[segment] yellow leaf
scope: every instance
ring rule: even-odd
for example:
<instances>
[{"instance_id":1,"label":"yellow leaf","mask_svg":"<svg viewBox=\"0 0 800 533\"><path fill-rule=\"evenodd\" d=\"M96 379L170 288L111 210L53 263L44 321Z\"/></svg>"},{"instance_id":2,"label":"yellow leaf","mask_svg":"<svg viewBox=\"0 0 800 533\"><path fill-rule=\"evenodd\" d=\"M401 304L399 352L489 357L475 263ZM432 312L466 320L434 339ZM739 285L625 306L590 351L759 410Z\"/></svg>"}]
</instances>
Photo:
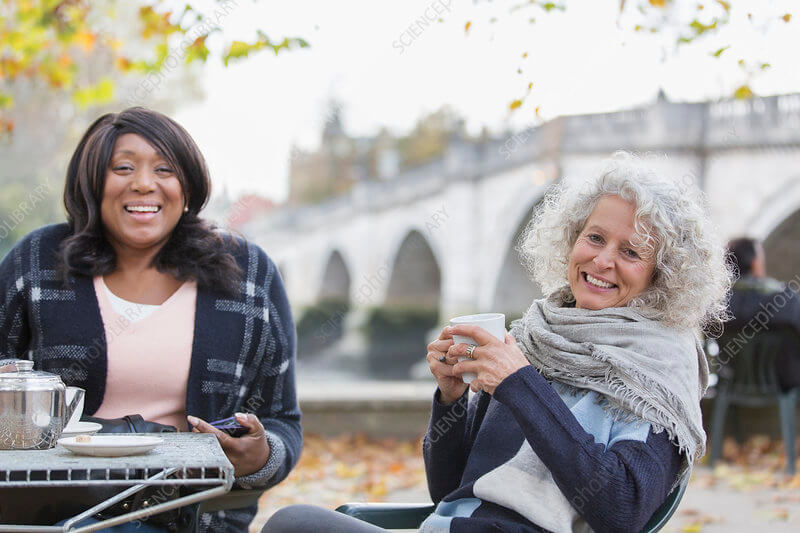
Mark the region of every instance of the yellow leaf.
<instances>
[{"instance_id":1,"label":"yellow leaf","mask_svg":"<svg viewBox=\"0 0 800 533\"><path fill-rule=\"evenodd\" d=\"M80 46L86 53L90 52L94 47L96 39L96 35L86 31L81 31L74 35L74 40L76 44Z\"/></svg>"},{"instance_id":2,"label":"yellow leaf","mask_svg":"<svg viewBox=\"0 0 800 533\"><path fill-rule=\"evenodd\" d=\"M58 60L58 65L63 68L69 67L73 62L70 56L64 52L62 52Z\"/></svg>"},{"instance_id":3,"label":"yellow leaf","mask_svg":"<svg viewBox=\"0 0 800 533\"><path fill-rule=\"evenodd\" d=\"M522 58L526 58L528 55L528 53L526 52L522 54Z\"/></svg>"},{"instance_id":4,"label":"yellow leaf","mask_svg":"<svg viewBox=\"0 0 800 533\"><path fill-rule=\"evenodd\" d=\"M720 57L720 55L728 49L730 48L730 46L726 46L717 50L713 55L715 57Z\"/></svg>"},{"instance_id":5,"label":"yellow leaf","mask_svg":"<svg viewBox=\"0 0 800 533\"><path fill-rule=\"evenodd\" d=\"M464 26L465 32L465 33L469 32L469 31L471 27L471 21L469 21L465 23L465 28Z\"/></svg>"},{"instance_id":6,"label":"yellow leaf","mask_svg":"<svg viewBox=\"0 0 800 533\"><path fill-rule=\"evenodd\" d=\"M681 530L684 533L700 533L702 529L702 523L696 522L692 522L694 523L687 524L682 527Z\"/></svg>"},{"instance_id":7,"label":"yellow leaf","mask_svg":"<svg viewBox=\"0 0 800 533\"><path fill-rule=\"evenodd\" d=\"M89 105L107 103L113 100L114 86L113 81L108 78L104 78L95 85L76 90L73 94L73 99L80 108L88 107Z\"/></svg>"},{"instance_id":8,"label":"yellow leaf","mask_svg":"<svg viewBox=\"0 0 800 533\"><path fill-rule=\"evenodd\" d=\"M522 100L518 99L513 101L509 104L509 109L513 111L514 110L518 109L522 104Z\"/></svg>"},{"instance_id":9,"label":"yellow leaf","mask_svg":"<svg viewBox=\"0 0 800 533\"><path fill-rule=\"evenodd\" d=\"M717 0L717 3L721 5L725 11L729 11L730 9L730 3L726 1L722 0Z\"/></svg>"},{"instance_id":10,"label":"yellow leaf","mask_svg":"<svg viewBox=\"0 0 800 533\"><path fill-rule=\"evenodd\" d=\"M790 13L786 13L788 14L783 15L782 20L787 23L791 21L792 16Z\"/></svg>"},{"instance_id":11,"label":"yellow leaf","mask_svg":"<svg viewBox=\"0 0 800 533\"><path fill-rule=\"evenodd\" d=\"M115 65L117 69L123 72L127 72L132 69L132 64L130 60L125 57L119 56L115 58Z\"/></svg>"},{"instance_id":12,"label":"yellow leaf","mask_svg":"<svg viewBox=\"0 0 800 533\"><path fill-rule=\"evenodd\" d=\"M734 95L735 99L748 99L753 98L754 94L748 85L743 85L735 90Z\"/></svg>"},{"instance_id":13,"label":"yellow leaf","mask_svg":"<svg viewBox=\"0 0 800 533\"><path fill-rule=\"evenodd\" d=\"M532 88L533 84L531 81L528 85L528 90L529 92Z\"/></svg>"},{"instance_id":14,"label":"yellow leaf","mask_svg":"<svg viewBox=\"0 0 800 533\"><path fill-rule=\"evenodd\" d=\"M657 7L662 8L666 7L666 0L649 0L650 5Z\"/></svg>"}]
</instances>

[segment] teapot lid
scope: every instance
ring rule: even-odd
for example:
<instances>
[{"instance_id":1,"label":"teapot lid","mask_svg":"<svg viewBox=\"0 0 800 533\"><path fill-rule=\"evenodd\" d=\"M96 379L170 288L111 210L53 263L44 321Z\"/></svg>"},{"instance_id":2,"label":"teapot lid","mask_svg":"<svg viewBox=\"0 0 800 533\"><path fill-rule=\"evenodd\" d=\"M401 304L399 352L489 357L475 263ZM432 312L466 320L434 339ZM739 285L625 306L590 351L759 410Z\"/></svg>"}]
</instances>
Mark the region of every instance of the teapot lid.
<instances>
[{"instance_id":1,"label":"teapot lid","mask_svg":"<svg viewBox=\"0 0 800 533\"><path fill-rule=\"evenodd\" d=\"M59 375L47 372L33 370L33 361L18 359L6 359L0 361L0 388L4 384L19 384L23 383L32 385L54 383L63 383Z\"/></svg>"}]
</instances>

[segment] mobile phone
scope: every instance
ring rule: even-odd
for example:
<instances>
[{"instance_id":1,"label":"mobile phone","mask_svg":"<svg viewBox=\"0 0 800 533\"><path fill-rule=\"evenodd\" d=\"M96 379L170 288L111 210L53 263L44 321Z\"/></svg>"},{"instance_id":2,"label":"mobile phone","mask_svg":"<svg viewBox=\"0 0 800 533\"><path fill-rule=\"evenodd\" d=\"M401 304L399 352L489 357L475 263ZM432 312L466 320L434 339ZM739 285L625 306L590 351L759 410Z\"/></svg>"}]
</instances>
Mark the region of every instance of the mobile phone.
<instances>
[{"instance_id":1,"label":"mobile phone","mask_svg":"<svg viewBox=\"0 0 800 533\"><path fill-rule=\"evenodd\" d=\"M236 424L238 425L229 425L216 428L224 432L233 437L240 437L248 433L249 429L243 426Z\"/></svg>"}]
</instances>

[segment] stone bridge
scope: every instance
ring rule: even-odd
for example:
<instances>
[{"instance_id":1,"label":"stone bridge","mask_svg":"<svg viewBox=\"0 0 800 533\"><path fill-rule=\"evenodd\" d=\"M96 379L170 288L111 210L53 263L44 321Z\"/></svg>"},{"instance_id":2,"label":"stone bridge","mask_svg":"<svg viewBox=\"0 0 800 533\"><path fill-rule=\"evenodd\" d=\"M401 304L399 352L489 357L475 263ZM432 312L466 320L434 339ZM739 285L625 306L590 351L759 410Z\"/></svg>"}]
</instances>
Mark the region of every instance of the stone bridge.
<instances>
[{"instance_id":1,"label":"stone bridge","mask_svg":"<svg viewBox=\"0 0 800 533\"><path fill-rule=\"evenodd\" d=\"M352 330L364 320L364 313L377 308L424 308L438 311L432 327L453 315L494 310L518 317L539 292L520 264L514 245L548 187L558 179L579 179L593 174L602 160L618 149L664 154L658 170L696 184L707 193L713 216L725 237L745 234L765 240L770 274L788 280L800 271L800 94L771 97L710 103L673 103L661 99L646 107L610 113L562 117L514 135L477 144L453 140L443 158L384 182L362 181L346 195L312 207L277 210L247 225L244 234L263 247L279 264L296 315L324 301L338 301L342 307L319 328ZM330 335L323 332L319 340L330 340Z\"/></svg>"}]
</instances>

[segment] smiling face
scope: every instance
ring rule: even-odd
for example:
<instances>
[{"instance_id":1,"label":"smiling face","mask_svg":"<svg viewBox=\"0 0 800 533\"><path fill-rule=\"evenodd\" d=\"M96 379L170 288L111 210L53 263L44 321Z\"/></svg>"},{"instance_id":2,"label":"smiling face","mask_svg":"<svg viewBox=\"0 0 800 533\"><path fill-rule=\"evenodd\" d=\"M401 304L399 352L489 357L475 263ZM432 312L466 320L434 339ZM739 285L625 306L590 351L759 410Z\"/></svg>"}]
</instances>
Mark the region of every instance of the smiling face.
<instances>
[{"instance_id":1,"label":"smiling face","mask_svg":"<svg viewBox=\"0 0 800 533\"><path fill-rule=\"evenodd\" d=\"M595 310L613 307L623 307L649 287L654 271L654 258L641 243L634 226L635 208L633 204L617 196L607 196L600 199L585 224L574 245L569 257L568 276L569 284L576 301L576 307Z\"/></svg>"},{"instance_id":2,"label":"smiling face","mask_svg":"<svg viewBox=\"0 0 800 533\"><path fill-rule=\"evenodd\" d=\"M159 249L166 241L182 216L185 203L181 184L176 169L141 136L128 133L120 136L116 141L106 174L101 205L101 216L106 236L117 251L121 248L132 248L140 250Z\"/></svg>"}]
</instances>

